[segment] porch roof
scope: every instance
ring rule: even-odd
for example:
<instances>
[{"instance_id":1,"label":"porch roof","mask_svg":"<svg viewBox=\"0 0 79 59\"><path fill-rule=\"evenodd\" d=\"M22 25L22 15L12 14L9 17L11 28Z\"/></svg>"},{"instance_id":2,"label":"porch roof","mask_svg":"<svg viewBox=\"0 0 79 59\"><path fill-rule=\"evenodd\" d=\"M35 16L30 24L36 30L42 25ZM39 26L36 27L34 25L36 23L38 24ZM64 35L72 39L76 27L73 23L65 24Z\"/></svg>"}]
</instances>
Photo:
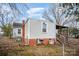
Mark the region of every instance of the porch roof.
<instances>
[{"instance_id":1,"label":"porch roof","mask_svg":"<svg viewBox=\"0 0 79 59\"><path fill-rule=\"evenodd\" d=\"M66 26L56 25L56 29L63 28L69 28Z\"/></svg>"}]
</instances>

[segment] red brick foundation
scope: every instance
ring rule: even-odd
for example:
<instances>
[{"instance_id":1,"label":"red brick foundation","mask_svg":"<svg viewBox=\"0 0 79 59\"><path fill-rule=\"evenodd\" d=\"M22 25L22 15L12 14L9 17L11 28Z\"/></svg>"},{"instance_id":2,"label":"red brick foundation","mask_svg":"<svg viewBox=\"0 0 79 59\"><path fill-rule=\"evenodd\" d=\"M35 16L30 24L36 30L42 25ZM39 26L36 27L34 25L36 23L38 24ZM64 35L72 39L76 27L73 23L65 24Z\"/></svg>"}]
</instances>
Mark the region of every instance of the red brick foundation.
<instances>
[{"instance_id":1,"label":"red brick foundation","mask_svg":"<svg viewBox=\"0 0 79 59\"><path fill-rule=\"evenodd\" d=\"M49 43L49 39L43 39L43 43L44 45L48 45Z\"/></svg>"},{"instance_id":2,"label":"red brick foundation","mask_svg":"<svg viewBox=\"0 0 79 59\"><path fill-rule=\"evenodd\" d=\"M56 40L52 38L53 39L48 38L44 38L43 40L42 38L43 42L41 42L45 45L51 44L54 45L56 41ZM36 39L29 39L29 46L36 46L37 44Z\"/></svg>"},{"instance_id":3,"label":"red brick foundation","mask_svg":"<svg viewBox=\"0 0 79 59\"><path fill-rule=\"evenodd\" d=\"M34 39L29 39L29 45L32 46L36 46L36 40Z\"/></svg>"},{"instance_id":4,"label":"red brick foundation","mask_svg":"<svg viewBox=\"0 0 79 59\"><path fill-rule=\"evenodd\" d=\"M49 44L54 45L55 43L55 39L49 39Z\"/></svg>"},{"instance_id":5,"label":"red brick foundation","mask_svg":"<svg viewBox=\"0 0 79 59\"><path fill-rule=\"evenodd\" d=\"M28 39L25 39L25 45L28 45Z\"/></svg>"},{"instance_id":6,"label":"red brick foundation","mask_svg":"<svg viewBox=\"0 0 79 59\"><path fill-rule=\"evenodd\" d=\"M43 40L43 44L46 45L50 44L54 45L56 41L56 39L54 38L46 38L44 39Z\"/></svg>"}]
</instances>

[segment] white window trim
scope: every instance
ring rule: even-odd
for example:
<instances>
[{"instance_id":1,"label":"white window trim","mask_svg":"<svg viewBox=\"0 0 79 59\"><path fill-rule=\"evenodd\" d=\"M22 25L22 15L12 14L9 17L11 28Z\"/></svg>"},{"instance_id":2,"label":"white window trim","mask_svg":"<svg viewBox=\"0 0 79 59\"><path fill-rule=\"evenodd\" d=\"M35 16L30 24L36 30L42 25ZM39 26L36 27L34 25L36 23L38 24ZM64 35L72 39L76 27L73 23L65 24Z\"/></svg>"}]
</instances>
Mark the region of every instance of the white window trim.
<instances>
[{"instance_id":1,"label":"white window trim","mask_svg":"<svg viewBox=\"0 0 79 59\"><path fill-rule=\"evenodd\" d=\"M41 23L41 32L44 33L48 33L48 23L44 21L42 22ZM43 23L45 23L47 25L46 28L46 32L44 32L42 31L43 27Z\"/></svg>"},{"instance_id":2,"label":"white window trim","mask_svg":"<svg viewBox=\"0 0 79 59\"><path fill-rule=\"evenodd\" d=\"M21 28L18 28L17 31L20 29L21 32ZM21 33L22 32L18 33L20 36Z\"/></svg>"}]
</instances>

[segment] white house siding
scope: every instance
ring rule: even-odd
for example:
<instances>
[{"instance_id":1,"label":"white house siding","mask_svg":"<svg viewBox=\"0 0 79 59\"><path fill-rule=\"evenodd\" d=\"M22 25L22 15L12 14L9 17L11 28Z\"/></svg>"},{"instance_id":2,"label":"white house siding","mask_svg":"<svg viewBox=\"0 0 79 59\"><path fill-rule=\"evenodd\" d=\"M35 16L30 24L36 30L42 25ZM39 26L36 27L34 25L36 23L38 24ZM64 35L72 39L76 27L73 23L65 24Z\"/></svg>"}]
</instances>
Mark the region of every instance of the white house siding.
<instances>
[{"instance_id":1,"label":"white house siding","mask_svg":"<svg viewBox=\"0 0 79 59\"><path fill-rule=\"evenodd\" d=\"M22 37L22 28L13 28L13 38ZM21 34L18 34L18 29L21 29Z\"/></svg>"},{"instance_id":2,"label":"white house siding","mask_svg":"<svg viewBox=\"0 0 79 59\"><path fill-rule=\"evenodd\" d=\"M25 25L25 39L28 39L28 21Z\"/></svg>"},{"instance_id":3,"label":"white house siding","mask_svg":"<svg viewBox=\"0 0 79 59\"><path fill-rule=\"evenodd\" d=\"M41 38L39 39L50 38L56 38L56 25L48 20L30 20L30 39L36 39L39 38L37 39ZM44 21L47 25L47 32L46 33L42 32L42 24Z\"/></svg>"}]
</instances>

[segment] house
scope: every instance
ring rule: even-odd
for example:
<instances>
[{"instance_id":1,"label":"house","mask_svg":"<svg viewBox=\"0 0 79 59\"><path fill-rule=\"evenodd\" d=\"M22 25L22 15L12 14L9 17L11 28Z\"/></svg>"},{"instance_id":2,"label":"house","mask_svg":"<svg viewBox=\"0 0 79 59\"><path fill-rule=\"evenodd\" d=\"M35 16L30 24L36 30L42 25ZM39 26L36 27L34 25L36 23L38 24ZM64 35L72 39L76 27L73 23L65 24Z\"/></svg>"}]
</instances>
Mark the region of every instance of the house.
<instances>
[{"instance_id":1,"label":"house","mask_svg":"<svg viewBox=\"0 0 79 59\"><path fill-rule=\"evenodd\" d=\"M29 45L33 46L37 44L43 44L47 45L49 43L50 44L54 44L56 40L56 27L55 23L49 20L41 19L30 19L32 18L28 19L27 21L23 21L22 26L21 28L20 26L16 27L18 26L14 24L15 26L13 32L13 36L19 36L22 38L22 42L23 41L25 45ZM19 31L20 31L20 35L19 35ZM19 27L19 28L18 29L18 27ZM18 34L17 35L17 33L18 33Z\"/></svg>"},{"instance_id":2,"label":"house","mask_svg":"<svg viewBox=\"0 0 79 59\"><path fill-rule=\"evenodd\" d=\"M18 39L19 41L22 37L22 23L14 22L13 25L13 33L12 37Z\"/></svg>"}]
</instances>

